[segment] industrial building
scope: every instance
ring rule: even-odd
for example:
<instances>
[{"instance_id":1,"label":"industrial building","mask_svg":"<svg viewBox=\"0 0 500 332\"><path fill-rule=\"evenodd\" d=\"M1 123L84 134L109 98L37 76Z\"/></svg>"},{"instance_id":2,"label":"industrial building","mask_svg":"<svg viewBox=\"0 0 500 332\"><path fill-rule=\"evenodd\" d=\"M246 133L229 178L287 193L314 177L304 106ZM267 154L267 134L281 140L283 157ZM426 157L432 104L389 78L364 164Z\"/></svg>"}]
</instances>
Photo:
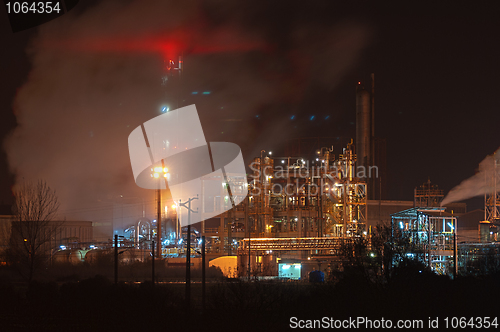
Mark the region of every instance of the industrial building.
<instances>
[{"instance_id":1,"label":"industrial building","mask_svg":"<svg viewBox=\"0 0 500 332\"><path fill-rule=\"evenodd\" d=\"M386 225L397 231L393 235L408 238L407 255L422 262L438 273L480 273L498 254L498 232L500 212L500 198L495 188L485 199L485 211L467 212L465 203L449 203L446 207L440 206L445 193L429 180L415 188L413 201L386 200L387 176L385 140L375 136L375 103L374 74L368 91L360 81L356 86L356 140L340 137L320 137L298 138L289 141L284 150L284 156L277 156L263 149L248 166L247 180L232 184L236 190L232 195L238 195L247 191L237 189L248 185L248 194L240 205L233 207L224 187L220 187L220 194L203 198L203 211L222 213L192 226L190 235L180 224L178 218L179 206L169 198L168 193L152 193L152 199L119 196L109 216L92 222L65 222L51 245L54 250L66 249L83 250L91 262L97 254L96 247L105 251L113 247L112 236L118 236L119 246L129 248L129 254L122 257L124 261L145 261L154 241L157 245L157 256L177 266L187 259L185 245L188 236L192 245L191 256L200 255L201 239L205 238L206 254L209 261L224 256L231 256L222 264L231 276L279 276L292 279L304 278L309 271L338 268L342 260L342 246L357 239L366 239L369 246L372 233L377 225ZM182 61L180 57L177 67L171 59L166 66L165 82L181 77ZM470 262L482 257L490 261L478 266ZM3 248L8 244L4 237ZM83 256L75 259L81 262Z\"/></svg>"}]
</instances>

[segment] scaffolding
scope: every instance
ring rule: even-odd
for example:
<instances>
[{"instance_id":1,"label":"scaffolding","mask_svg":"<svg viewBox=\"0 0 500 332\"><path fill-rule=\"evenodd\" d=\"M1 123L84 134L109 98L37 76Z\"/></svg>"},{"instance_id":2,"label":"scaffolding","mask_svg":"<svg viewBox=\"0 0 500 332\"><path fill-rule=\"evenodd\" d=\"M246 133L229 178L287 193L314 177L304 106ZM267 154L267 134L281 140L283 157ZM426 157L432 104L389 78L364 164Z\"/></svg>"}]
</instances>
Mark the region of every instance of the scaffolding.
<instances>
[{"instance_id":1,"label":"scaffolding","mask_svg":"<svg viewBox=\"0 0 500 332\"><path fill-rule=\"evenodd\" d=\"M439 207L441 202L444 197L444 191L439 189L437 185L431 184L430 178L428 181L415 189L414 192L414 207Z\"/></svg>"},{"instance_id":2,"label":"scaffolding","mask_svg":"<svg viewBox=\"0 0 500 332\"><path fill-rule=\"evenodd\" d=\"M256 251L265 250L285 250L296 251L298 258L308 257L307 251L322 252L329 255L338 253L338 244L340 239L346 240L357 237L367 235L365 228L367 212L366 182L355 175L356 156L351 142L341 152L336 159L332 148L325 147L316 151L315 158L308 160L298 157L276 157L262 150L259 157L254 158L249 166L248 181L248 196L240 205L216 217L220 219L220 227L203 228L202 232L217 248L206 248L211 252L222 254L238 251L239 254L248 251L247 243L251 238L251 249ZM212 197L216 200L222 198Z\"/></svg>"},{"instance_id":3,"label":"scaffolding","mask_svg":"<svg viewBox=\"0 0 500 332\"><path fill-rule=\"evenodd\" d=\"M366 234L365 230L366 216L366 183L355 176L354 167L356 157L352 150L352 143L350 143L336 161L331 149L323 148L318 151L316 160L306 162L303 158L261 156L255 159L250 167L254 172L250 175L249 187L248 208L249 229L253 237L293 237L324 236L344 238Z\"/></svg>"},{"instance_id":4,"label":"scaffolding","mask_svg":"<svg viewBox=\"0 0 500 332\"><path fill-rule=\"evenodd\" d=\"M492 175L489 179L485 179L485 181L489 190L488 194L485 194L485 220L491 223L500 224L500 196L499 192L498 192L500 188L498 184L500 180L500 165L498 153L495 153L492 161L493 165L492 171Z\"/></svg>"},{"instance_id":5,"label":"scaffolding","mask_svg":"<svg viewBox=\"0 0 500 332\"><path fill-rule=\"evenodd\" d=\"M404 252L407 257L418 260L426 265L432 270L439 274L452 274L456 273L457 264L456 261L457 256L456 251L456 238L457 218L452 214L445 212L445 207L427 207L421 208L415 207L391 215L391 221L393 244L397 242L398 238L407 240L405 248L398 248L400 252ZM399 232L395 231L399 228Z\"/></svg>"}]
</instances>

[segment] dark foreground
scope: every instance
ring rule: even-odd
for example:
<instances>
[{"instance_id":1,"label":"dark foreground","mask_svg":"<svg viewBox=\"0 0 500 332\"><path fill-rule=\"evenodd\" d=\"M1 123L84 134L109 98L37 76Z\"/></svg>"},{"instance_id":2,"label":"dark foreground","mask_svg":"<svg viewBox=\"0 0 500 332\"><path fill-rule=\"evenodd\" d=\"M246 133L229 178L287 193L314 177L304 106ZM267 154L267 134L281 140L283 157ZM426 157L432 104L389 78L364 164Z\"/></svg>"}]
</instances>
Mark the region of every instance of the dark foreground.
<instances>
[{"instance_id":1,"label":"dark foreground","mask_svg":"<svg viewBox=\"0 0 500 332\"><path fill-rule=\"evenodd\" d=\"M427 331L429 319L440 318L439 330L444 330L444 318L461 317L494 317L500 315L497 302L500 297L500 274L481 278L459 278L452 280L425 272L409 271L383 283L374 283L354 273L345 275L343 279L334 284L284 283L223 281L209 282L207 288L206 310L202 309L201 284L192 284L191 310L187 310L184 295L185 285L180 283L162 283L154 286L149 282L114 285L107 277L97 276L79 281L65 282L34 282L28 284L4 280L0 282L0 331L143 331L153 328L163 331L278 331L291 330L290 326L307 326L311 320L333 319L340 320L362 317L377 320L422 320Z\"/></svg>"}]
</instances>

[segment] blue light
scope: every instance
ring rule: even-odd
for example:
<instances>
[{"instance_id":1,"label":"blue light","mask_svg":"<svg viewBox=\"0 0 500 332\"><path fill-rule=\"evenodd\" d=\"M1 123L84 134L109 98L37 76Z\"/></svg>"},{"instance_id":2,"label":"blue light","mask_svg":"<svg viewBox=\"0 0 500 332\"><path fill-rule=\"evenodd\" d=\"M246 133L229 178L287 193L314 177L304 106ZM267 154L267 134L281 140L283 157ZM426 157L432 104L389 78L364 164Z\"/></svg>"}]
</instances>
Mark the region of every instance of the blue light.
<instances>
[{"instance_id":1,"label":"blue light","mask_svg":"<svg viewBox=\"0 0 500 332\"><path fill-rule=\"evenodd\" d=\"M192 95L196 95L199 93L197 91L193 91L192 94Z\"/></svg>"},{"instance_id":2,"label":"blue light","mask_svg":"<svg viewBox=\"0 0 500 332\"><path fill-rule=\"evenodd\" d=\"M310 117L311 122L315 117L314 115Z\"/></svg>"},{"instance_id":3,"label":"blue light","mask_svg":"<svg viewBox=\"0 0 500 332\"><path fill-rule=\"evenodd\" d=\"M183 241L182 237L178 242L178 244L181 244Z\"/></svg>"},{"instance_id":4,"label":"blue light","mask_svg":"<svg viewBox=\"0 0 500 332\"><path fill-rule=\"evenodd\" d=\"M162 113L165 113L169 111L169 107L165 106L163 106L161 110Z\"/></svg>"},{"instance_id":5,"label":"blue light","mask_svg":"<svg viewBox=\"0 0 500 332\"><path fill-rule=\"evenodd\" d=\"M62 245L60 245L60 249L65 250L66 250L66 246Z\"/></svg>"},{"instance_id":6,"label":"blue light","mask_svg":"<svg viewBox=\"0 0 500 332\"><path fill-rule=\"evenodd\" d=\"M296 115L293 115L289 118L292 120L294 120L295 116Z\"/></svg>"},{"instance_id":7,"label":"blue light","mask_svg":"<svg viewBox=\"0 0 500 332\"><path fill-rule=\"evenodd\" d=\"M325 119L325 120L329 119L330 116L326 116Z\"/></svg>"},{"instance_id":8,"label":"blue light","mask_svg":"<svg viewBox=\"0 0 500 332\"><path fill-rule=\"evenodd\" d=\"M450 223L448 223L448 224L453 231L454 229L454 228L452 224Z\"/></svg>"},{"instance_id":9,"label":"blue light","mask_svg":"<svg viewBox=\"0 0 500 332\"><path fill-rule=\"evenodd\" d=\"M201 94L206 95L208 95L212 93L209 91L205 91Z\"/></svg>"},{"instance_id":10,"label":"blue light","mask_svg":"<svg viewBox=\"0 0 500 332\"><path fill-rule=\"evenodd\" d=\"M403 222L400 222L400 228L403 229L404 229L404 227Z\"/></svg>"}]
</instances>

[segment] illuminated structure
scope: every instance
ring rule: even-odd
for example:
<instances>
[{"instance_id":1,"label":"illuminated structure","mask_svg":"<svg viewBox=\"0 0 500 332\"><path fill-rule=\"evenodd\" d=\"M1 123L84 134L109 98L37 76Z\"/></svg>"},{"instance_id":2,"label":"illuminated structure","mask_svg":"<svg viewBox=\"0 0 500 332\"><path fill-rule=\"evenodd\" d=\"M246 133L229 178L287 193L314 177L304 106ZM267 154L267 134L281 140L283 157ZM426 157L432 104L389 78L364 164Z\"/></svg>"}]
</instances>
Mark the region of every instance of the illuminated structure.
<instances>
[{"instance_id":1,"label":"illuminated structure","mask_svg":"<svg viewBox=\"0 0 500 332\"><path fill-rule=\"evenodd\" d=\"M269 157L255 158L250 168L254 171L250 176L250 193L248 201L248 214L251 226L250 230L258 235L269 237L342 237L360 235L364 230L364 225L366 217L366 183L360 180L355 176L354 165L356 159L350 143L336 161L330 149L324 148L319 151L317 160L309 165L309 161L299 158L273 158Z\"/></svg>"},{"instance_id":2,"label":"illuminated structure","mask_svg":"<svg viewBox=\"0 0 500 332\"><path fill-rule=\"evenodd\" d=\"M249 264L262 273L268 259L270 264L274 257L282 257L300 259L328 256L332 259L338 258L338 251L342 240L368 235L365 228L366 214L366 183L358 178L355 173L356 157L350 142L336 160L331 148L323 148L317 151L317 159L311 162L300 158L264 156L265 151L261 151L261 157L254 159L249 168L253 171L249 176L249 193L246 203L236 207L236 211L229 211L220 216L220 227L216 229L204 229L205 237L212 239L211 252L220 254L234 251L238 240L240 240L238 269L240 275L245 275L248 271L249 254L254 262Z\"/></svg>"},{"instance_id":3,"label":"illuminated structure","mask_svg":"<svg viewBox=\"0 0 500 332\"><path fill-rule=\"evenodd\" d=\"M429 178L428 181L415 189L414 192L414 207L439 207L441 202L444 197L444 191L439 189L437 185L432 185Z\"/></svg>"},{"instance_id":4,"label":"illuminated structure","mask_svg":"<svg viewBox=\"0 0 500 332\"><path fill-rule=\"evenodd\" d=\"M490 192L486 195L485 193L485 221L489 221L491 223L500 223L500 196L498 184L500 180L500 165L497 154L495 154L493 159L492 172L492 176L490 179L486 179L488 188L490 188Z\"/></svg>"},{"instance_id":5,"label":"illuminated structure","mask_svg":"<svg viewBox=\"0 0 500 332\"><path fill-rule=\"evenodd\" d=\"M492 165L488 165L491 169L491 178L485 179L486 187L490 190L484 197L485 202L484 219L479 226L479 230L481 242L486 242L499 241L500 239L499 235L500 225L500 194L498 191L500 188L498 184L500 177L500 168L499 157L496 152L493 156Z\"/></svg>"},{"instance_id":6,"label":"illuminated structure","mask_svg":"<svg viewBox=\"0 0 500 332\"><path fill-rule=\"evenodd\" d=\"M457 247L456 238L457 218L451 214L446 212L444 207L416 207L393 214L391 224L393 243L405 243L400 245L404 248L397 248L397 251L405 253L408 258L417 259L439 274L454 274L457 266Z\"/></svg>"},{"instance_id":7,"label":"illuminated structure","mask_svg":"<svg viewBox=\"0 0 500 332\"><path fill-rule=\"evenodd\" d=\"M160 185L158 184L157 195L157 227L156 231L157 239L156 244L157 242L157 250L156 257L162 257L162 225L163 221L162 214L162 210L161 192ZM168 168L164 167L155 167L151 169L151 177L158 180L159 184L163 179L168 186L167 181L169 178Z\"/></svg>"}]
</instances>

